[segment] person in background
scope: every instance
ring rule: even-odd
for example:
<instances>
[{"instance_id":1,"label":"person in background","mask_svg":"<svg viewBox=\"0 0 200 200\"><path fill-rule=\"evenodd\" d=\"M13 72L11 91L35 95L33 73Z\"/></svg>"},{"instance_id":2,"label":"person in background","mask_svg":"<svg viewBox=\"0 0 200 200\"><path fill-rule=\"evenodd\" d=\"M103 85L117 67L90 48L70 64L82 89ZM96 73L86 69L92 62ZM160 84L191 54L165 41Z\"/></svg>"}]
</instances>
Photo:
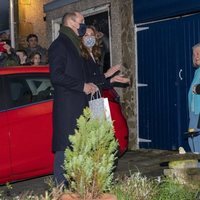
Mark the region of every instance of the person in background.
<instances>
[{"instance_id":1,"label":"person in background","mask_svg":"<svg viewBox=\"0 0 200 200\"><path fill-rule=\"evenodd\" d=\"M1 45L0 52L0 67L12 66L16 66L19 65L19 59L15 52L16 51L12 48L11 48L10 44L6 43L9 41L5 40L7 41L1 41L0 44Z\"/></svg>"},{"instance_id":2,"label":"person in background","mask_svg":"<svg viewBox=\"0 0 200 200\"><path fill-rule=\"evenodd\" d=\"M27 62L27 59L28 57L25 51L26 50L20 50L22 49L18 50L17 49L16 53L20 60L20 65L29 65L31 64Z\"/></svg>"},{"instance_id":3,"label":"person in background","mask_svg":"<svg viewBox=\"0 0 200 200\"><path fill-rule=\"evenodd\" d=\"M189 117L189 127L188 132L192 134L196 132L200 131L199 117L200 113L200 95L196 94L195 88L197 84L200 84L200 43L199 43L192 47L193 53L193 64L196 69L194 75L188 94L188 99ZM188 140L189 145L192 152L200 153L200 135L196 134L198 135L194 135L194 137L189 137Z\"/></svg>"},{"instance_id":4,"label":"person in background","mask_svg":"<svg viewBox=\"0 0 200 200\"><path fill-rule=\"evenodd\" d=\"M91 94L96 92L97 86L92 83L86 81L84 63L83 59L81 55L80 44L80 38L84 35L86 30L86 26L84 23L84 17L78 12L74 12L72 13L67 13L63 16L62 20L62 24L59 35L56 40L54 40L50 47L48 51L49 58L50 74L52 84L54 88L53 115L53 128L52 149L54 153L54 178L57 185L63 184L67 185L67 181L64 176L64 171L63 167L64 159L64 152L67 147L70 147L69 135L73 135L77 124L77 120L83 112L83 110L88 104L88 100L87 95Z\"/></svg>"},{"instance_id":5,"label":"person in background","mask_svg":"<svg viewBox=\"0 0 200 200\"><path fill-rule=\"evenodd\" d=\"M10 35L8 30L6 30L0 33L0 41L10 41Z\"/></svg>"},{"instance_id":6,"label":"person in background","mask_svg":"<svg viewBox=\"0 0 200 200\"><path fill-rule=\"evenodd\" d=\"M46 49L42 47L38 44L38 36L34 34L29 34L27 37L27 41L28 47L24 49L26 52L29 59L31 55L31 54L35 52L39 52L41 55L41 63L43 64L47 64L48 62L48 56L47 49ZM27 61L30 62L30 60Z\"/></svg>"},{"instance_id":7,"label":"person in background","mask_svg":"<svg viewBox=\"0 0 200 200\"><path fill-rule=\"evenodd\" d=\"M101 73L100 69L101 51L101 40L99 40L99 34L96 30L94 26L87 26L86 32L82 39L81 47L80 47L82 51L82 55L85 60L85 64L86 74L87 80L92 82L97 85L100 89L106 88L110 88L112 87L112 83L116 82L125 83L129 83L129 79L124 77L121 75L117 75L117 71L119 73L121 69L121 65L116 65L109 68L105 73Z\"/></svg>"},{"instance_id":8,"label":"person in background","mask_svg":"<svg viewBox=\"0 0 200 200\"><path fill-rule=\"evenodd\" d=\"M33 52L30 56L30 62L32 63L29 63L33 66L37 66L41 65L41 54L38 52Z\"/></svg>"}]
</instances>

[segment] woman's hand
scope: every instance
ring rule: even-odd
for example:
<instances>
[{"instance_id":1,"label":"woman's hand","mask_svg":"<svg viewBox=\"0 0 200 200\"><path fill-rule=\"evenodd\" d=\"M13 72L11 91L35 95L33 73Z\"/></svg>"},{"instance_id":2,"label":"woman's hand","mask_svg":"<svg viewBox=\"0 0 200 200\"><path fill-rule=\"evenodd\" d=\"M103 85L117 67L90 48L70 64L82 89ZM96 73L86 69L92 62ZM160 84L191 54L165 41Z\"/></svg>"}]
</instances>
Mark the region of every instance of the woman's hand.
<instances>
[{"instance_id":1,"label":"woman's hand","mask_svg":"<svg viewBox=\"0 0 200 200\"><path fill-rule=\"evenodd\" d=\"M105 78L109 78L110 77L118 71L120 71L120 70L122 66L119 64L116 65L111 67L107 70L108 71L104 73L105 77Z\"/></svg>"},{"instance_id":2,"label":"woman's hand","mask_svg":"<svg viewBox=\"0 0 200 200\"><path fill-rule=\"evenodd\" d=\"M130 83L130 79L125 77L122 76L124 75L117 75L112 78L110 80L111 83L117 82L122 83Z\"/></svg>"}]
</instances>

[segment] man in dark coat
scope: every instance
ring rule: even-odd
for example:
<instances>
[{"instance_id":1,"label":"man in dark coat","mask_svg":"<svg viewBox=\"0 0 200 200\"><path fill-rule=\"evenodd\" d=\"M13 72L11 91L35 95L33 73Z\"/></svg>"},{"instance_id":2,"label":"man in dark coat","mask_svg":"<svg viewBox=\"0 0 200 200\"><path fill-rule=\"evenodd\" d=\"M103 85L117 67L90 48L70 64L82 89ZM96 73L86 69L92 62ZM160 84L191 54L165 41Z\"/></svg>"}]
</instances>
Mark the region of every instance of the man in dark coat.
<instances>
[{"instance_id":1,"label":"man in dark coat","mask_svg":"<svg viewBox=\"0 0 200 200\"><path fill-rule=\"evenodd\" d=\"M51 45L48 52L49 54L49 60L51 80L55 90L54 98L53 111L53 152L55 153L54 164L54 176L55 180L58 185L63 184L67 184L67 181L63 175L64 171L62 167L64 160L64 152L66 148L70 146L69 135L74 134L74 130L76 127L76 121L83 112L83 110L88 104L88 100L87 95L96 91L97 87L92 83L86 83L85 80L86 75L85 74L83 58L81 57L80 50L80 40L79 36L83 36L85 32L86 28L84 22L84 18L78 11L73 13L67 13L63 16L62 25L59 36Z\"/></svg>"}]
</instances>

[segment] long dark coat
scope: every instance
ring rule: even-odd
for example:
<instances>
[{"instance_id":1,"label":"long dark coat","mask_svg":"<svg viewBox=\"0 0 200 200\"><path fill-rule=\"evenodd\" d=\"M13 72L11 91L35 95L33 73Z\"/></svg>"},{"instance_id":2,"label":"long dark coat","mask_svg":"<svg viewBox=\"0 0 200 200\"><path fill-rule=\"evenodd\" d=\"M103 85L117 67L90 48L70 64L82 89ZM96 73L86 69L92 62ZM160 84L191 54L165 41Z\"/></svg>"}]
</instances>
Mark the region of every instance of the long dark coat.
<instances>
[{"instance_id":1,"label":"long dark coat","mask_svg":"<svg viewBox=\"0 0 200 200\"><path fill-rule=\"evenodd\" d=\"M82 114L83 110L88 104L87 95L83 91L85 80L84 62L78 51L71 40L64 34L60 33L58 37L51 45L49 49L49 63L50 67L51 81L55 90L53 109L53 152L60 151L64 151L70 144L68 136L71 134L74 134L74 130L76 127L76 121L78 117Z\"/></svg>"}]
</instances>

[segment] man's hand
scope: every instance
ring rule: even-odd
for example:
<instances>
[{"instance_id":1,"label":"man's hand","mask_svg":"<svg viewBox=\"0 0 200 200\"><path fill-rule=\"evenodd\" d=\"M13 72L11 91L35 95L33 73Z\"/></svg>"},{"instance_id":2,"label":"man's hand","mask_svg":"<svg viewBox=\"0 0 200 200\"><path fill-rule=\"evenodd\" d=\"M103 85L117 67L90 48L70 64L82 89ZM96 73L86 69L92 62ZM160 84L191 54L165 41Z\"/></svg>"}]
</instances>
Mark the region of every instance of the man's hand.
<instances>
[{"instance_id":1,"label":"man's hand","mask_svg":"<svg viewBox=\"0 0 200 200\"><path fill-rule=\"evenodd\" d=\"M94 94L97 90L98 92L98 88L95 84L91 83L86 83L85 82L84 87L83 92L84 90L85 94L89 95L87 94Z\"/></svg>"}]
</instances>

